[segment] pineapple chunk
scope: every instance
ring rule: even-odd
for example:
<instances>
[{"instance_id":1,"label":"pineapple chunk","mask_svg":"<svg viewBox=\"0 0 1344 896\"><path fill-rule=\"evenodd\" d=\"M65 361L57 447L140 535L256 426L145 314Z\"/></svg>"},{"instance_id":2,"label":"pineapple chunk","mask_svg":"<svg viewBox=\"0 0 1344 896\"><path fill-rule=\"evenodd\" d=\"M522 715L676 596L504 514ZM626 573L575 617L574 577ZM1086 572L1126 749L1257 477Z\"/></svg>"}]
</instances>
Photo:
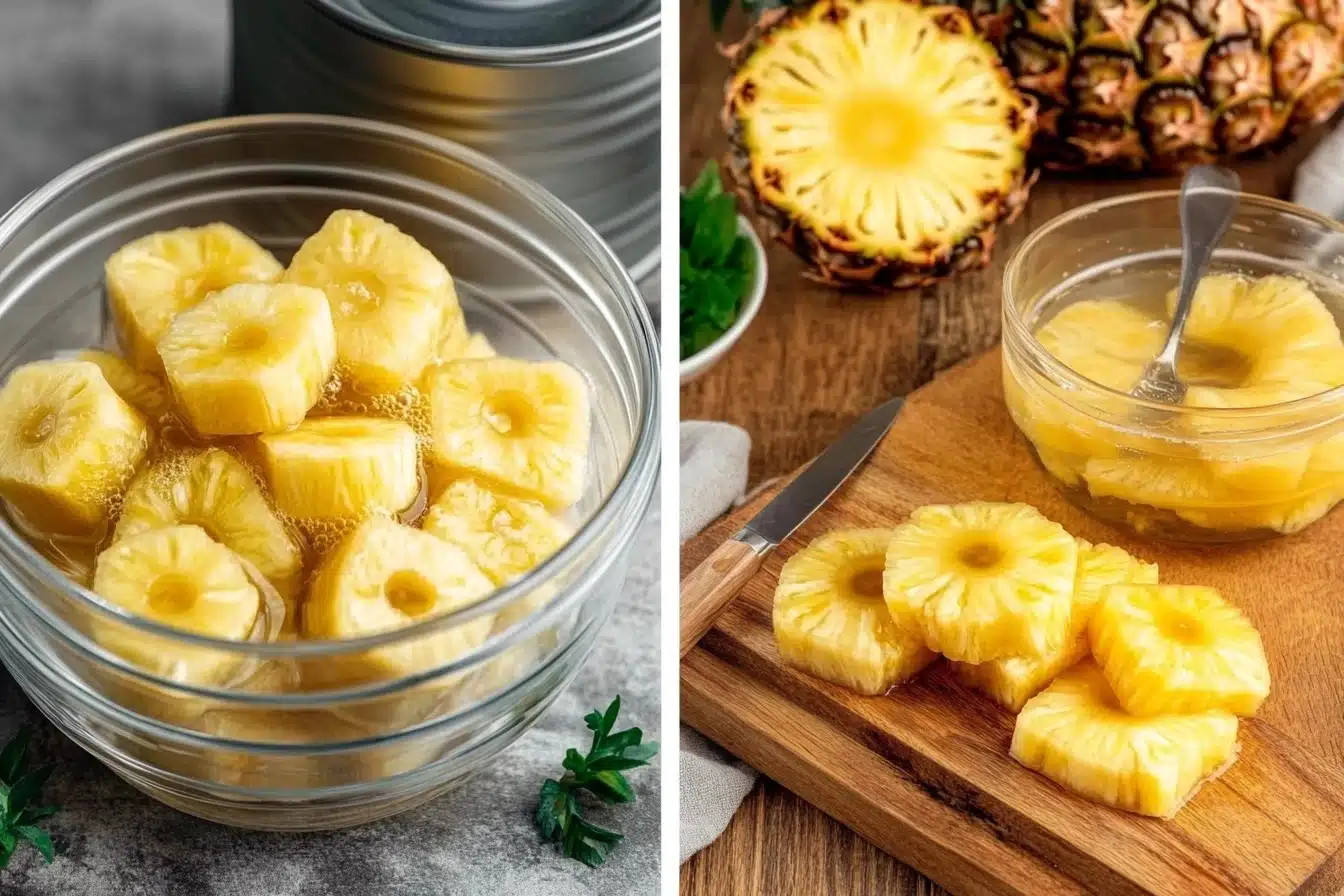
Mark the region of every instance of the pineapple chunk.
<instances>
[{"instance_id":1,"label":"pineapple chunk","mask_svg":"<svg viewBox=\"0 0 1344 896\"><path fill-rule=\"evenodd\" d=\"M89 350L79 353L78 359L96 364L111 387L125 401L151 421L157 421L171 413L173 406L171 393L166 383L157 376L137 370L121 357L105 351Z\"/></svg>"},{"instance_id":2,"label":"pineapple chunk","mask_svg":"<svg viewBox=\"0 0 1344 896\"><path fill-rule=\"evenodd\" d=\"M328 297L335 323L338 357L342 371L368 392L393 392L414 383L433 360L445 332L467 334L451 277L441 262L415 240L391 224L362 211L338 210L330 215L320 230L301 245L284 276L285 281L322 289Z\"/></svg>"},{"instance_id":3,"label":"pineapple chunk","mask_svg":"<svg viewBox=\"0 0 1344 896\"><path fill-rule=\"evenodd\" d=\"M370 417L329 417L308 419L291 431L263 436L259 439L272 492L281 511L300 519L358 519L374 512L396 513L413 505L419 493L417 441L414 430L402 421Z\"/></svg>"},{"instance_id":4,"label":"pineapple chunk","mask_svg":"<svg viewBox=\"0 0 1344 896\"><path fill-rule=\"evenodd\" d=\"M313 580L304 610L303 631L307 638L330 639L361 637L401 628L475 604L494 590L494 584L461 549L428 534L378 515L366 518L325 560ZM395 678L438 668L483 643L494 623L488 613L451 628L353 655L338 655L304 671L307 678L330 687Z\"/></svg>"},{"instance_id":5,"label":"pineapple chunk","mask_svg":"<svg viewBox=\"0 0 1344 896\"><path fill-rule=\"evenodd\" d=\"M915 510L908 521L895 530L886 555L884 594L890 613L897 621L908 620L921 629L929 648L961 663L979 663L1010 656L1047 656L1067 646L1071 638L1070 618L1078 551L1074 538L1027 504L976 503L927 506Z\"/></svg>"},{"instance_id":6,"label":"pineapple chunk","mask_svg":"<svg viewBox=\"0 0 1344 896\"><path fill-rule=\"evenodd\" d=\"M583 491L590 431L588 392L582 376L573 368L558 362L535 362L498 358L456 362L439 366L429 379L429 398L432 436L431 461L458 474L475 476L515 494L538 500L554 510L576 503Z\"/></svg>"},{"instance_id":7,"label":"pineapple chunk","mask_svg":"<svg viewBox=\"0 0 1344 896\"><path fill-rule=\"evenodd\" d=\"M1089 625L1091 649L1122 707L1136 716L1150 716L1219 710L1252 717L1270 692L1270 673L1260 636L1240 610L1224 601L1215 589L1197 586L1123 585L1108 588Z\"/></svg>"},{"instance_id":8,"label":"pineapple chunk","mask_svg":"<svg viewBox=\"0 0 1344 896\"><path fill-rule=\"evenodd\" d=\"M160 341L159 349L171 386L192 425L202 434L239 435L278 431L297 425L316 403L335 366L335 340L330 311L323 293L317 290L285 284L273 285L243 284L216 292L192 309L179 314Z\"/></svg>"},{"instance_id":9,"label":"pineapple chunk","mask_svg":"<svg viewBox=\"0 0 1344 896\"><path fill-rule=\"evenodd\" d=\"M570 537L570 528L548 513L541 504L496 493L473 479L460 479L450 484L429 508L421 527L425 531L459 547L500 587L535 567L557 551Z\"/></svg>"},{"instance_id":10,"label":"pineapple chunk","mask_svg":"<svg viewBox=\"0 0 1344 896\"><path fill-rule=\"evenodd\" d=\"M149 435L144 419L113 390L96 365L85 361L42 361L23 365L12 372L0 392L0 496L11 503L32 525L46 532L62 534L88 533L107 521L111 508L147 452Z\"/></svg>"},{"instance_id":11,"label":"pineapple chunk","mask_svg":"<svg viewBox=\"0 0 1344 896\"><path fill-rule=\"evenodd\" d=\"M954 664L962 680L981 690L1010 711L1018 712L1026 702L1063 671L1089 654L1086 632L1088 623L1105 587L1121 583L1154 584L1158 581L1158 566L1134 558L1122 549L1104 544L1094 545L1079 539L1078 563L1070 622L1075 636L1063 647L1043 657L1015 657L993 660L978 665Z\"/></svg>"},{"instance_id":12,"label":"pineapple chunk","mask_svg":"<svg viewBox=\"0 0 1344 896\"><path fill-rule=\"evenodd\" d=\"M134 367L155 373L162 368L156 346L177 314L196 305L210 293L238 283L270 283L279 279L284 269L269 252L229 224L217 223L197 228L184 228L151 234L126 245L111 256L104 267L109 303L122 345Z\"/></svg>"},{"instance_id":13,"label":"pineapple chunk","mask_svg":"<svg viewBox=\"0 0 1344 896\"><path fill-rule=\"evenodd\" d=\"M773 624L777 646L784 663L864 695L878 695L913 677L936 658L923 646L917 628L895 621L887 612L882 599L882 572L891 531L884 529L837 530L823 535L789 558L781 570L774 597Z\"/></svg>"},{"instance_id":14,"label":"pineapple chunk","mask_svg":"<svg viewBox=\"0 0 1344 896\"><path fill-rule=\"evenodd\" d=\"M147 530L114 543L98 557L92 591L117 608L175 629L222 640L245 641L256 627L263 605L260 594L232 552L209 537L201 527L186 525ZM209 648L176 644L114 622L98 620L94 625L94 636L100 643L142 669L175 682L203 685L223 683L239 666L240 657Z\"/></svg>"},{"instance_id":15,"label":"pineapple chunk","mask_svg":"<svg viewBox=\"0 0 1344 896\"><path fill-rule=\"evenodd\" d=\"M288 603L297 597L304 562L299 544L272 508L261 485L247 467L227 451L213 448L198 452L167 456L135 478L125 496L113 540L120 541L151 530L183 525L195 525L253 566Z\"/></svg>"},{"instance_id":16,"label":"pineapple chunk","mask_svg":"<svg viewBox=\"0 0 1344 896\"><path fill-rule=\"evenodd\" d=\"M470 336L462 352L462 359L484 359L496 357L497 353L487 337L481 333L475 333Z\"/></svg>"},{"instance_id":17,"label":"pineapple chunk","mask_svg":"<svg viewBox=\"0 0 1344 896\"><path fill-rule=\"evenodd\" d=\"M1218 711L1139 718L1128 715L1117 703L1104 677L1094 663L1086 660L1060 675L1047 689L1027 702L1017 718L1011 746L1011 757L1073 792L1105 805L1155 817L1173 817L1205 781L1220 773L1236 758L1238 721L1234 714Z\"/></svg>"}]
</instances>

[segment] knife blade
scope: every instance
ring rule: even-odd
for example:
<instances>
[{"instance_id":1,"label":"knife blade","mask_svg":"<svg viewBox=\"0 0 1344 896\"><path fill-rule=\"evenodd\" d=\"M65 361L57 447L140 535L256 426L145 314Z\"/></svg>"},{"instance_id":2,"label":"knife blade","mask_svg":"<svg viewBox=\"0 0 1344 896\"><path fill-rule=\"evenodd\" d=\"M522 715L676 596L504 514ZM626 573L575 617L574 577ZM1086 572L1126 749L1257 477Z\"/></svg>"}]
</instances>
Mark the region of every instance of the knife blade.
<instances>
[{"instance_id":1,"label":"knife blade","mask_svg":"<svg viewBox=\"0 0 1344 896\"><path fill-rule=\"evenodd\" d=\"M684 657L709 629L731 600L771 552L828 500L870 454L890 428L903 406L904 399L895 398L871 410L820 455L741 529L721 545L682 582L680 620L680 656Z\"/></svg>"}]
</instances>

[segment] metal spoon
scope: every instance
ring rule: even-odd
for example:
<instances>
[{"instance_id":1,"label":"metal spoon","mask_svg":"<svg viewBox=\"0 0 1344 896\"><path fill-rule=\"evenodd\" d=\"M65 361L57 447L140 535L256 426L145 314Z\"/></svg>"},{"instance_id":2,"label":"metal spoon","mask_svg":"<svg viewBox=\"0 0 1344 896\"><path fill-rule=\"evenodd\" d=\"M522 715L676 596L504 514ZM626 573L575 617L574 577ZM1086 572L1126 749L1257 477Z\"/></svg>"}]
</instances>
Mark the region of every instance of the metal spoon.
<instances>
[{"instance_id":1,"label":"metal spoon","mask_svg":"<svg viewBox=\"0 0 1344 896\"><path fill-rule=\"evenodd\" d=\"M1187 389L1176 373L1177 353L1198 284L1211 259L1214 250L1224 235L1237 208L1240 180L1235 172L1220 167L1203 165L1192 168L1183 180L1179 202L1182 237L1182 256L1178 300L1166 341L1158 355L1147 365L1139 382L1130 392L1134 396L1148 401L1176 405L1183 401Z\"/></svg>"}]
</instances>

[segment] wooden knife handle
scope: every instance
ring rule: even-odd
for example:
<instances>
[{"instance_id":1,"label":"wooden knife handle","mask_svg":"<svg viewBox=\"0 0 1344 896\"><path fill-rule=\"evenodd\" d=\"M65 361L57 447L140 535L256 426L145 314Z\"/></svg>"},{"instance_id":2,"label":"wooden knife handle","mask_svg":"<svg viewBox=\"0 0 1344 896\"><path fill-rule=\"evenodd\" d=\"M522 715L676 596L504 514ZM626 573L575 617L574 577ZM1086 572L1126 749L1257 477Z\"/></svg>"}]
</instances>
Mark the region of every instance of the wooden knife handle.
<instances>
[{"instance_id":1,"label":"wooden knife handle","mask_svg":"<svg viewBox=\"0 0 1344 896\"><path fill-rule=\"evenodd\" d=\"M708 631L725 608L762 564L767 548L763 545L758 547L733 537L723 543L682 581L680 601L680 657L684 657Z\"/></svg>"}]
</instances>

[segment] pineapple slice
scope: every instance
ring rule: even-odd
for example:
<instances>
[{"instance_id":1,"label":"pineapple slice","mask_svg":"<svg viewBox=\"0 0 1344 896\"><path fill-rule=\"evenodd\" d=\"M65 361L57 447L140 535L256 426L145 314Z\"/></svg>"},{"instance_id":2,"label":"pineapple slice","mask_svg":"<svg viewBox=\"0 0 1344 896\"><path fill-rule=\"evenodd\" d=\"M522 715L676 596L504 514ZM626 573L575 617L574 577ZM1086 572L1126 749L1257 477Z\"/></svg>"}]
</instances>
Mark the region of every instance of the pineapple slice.
<instances>
[{"instance_id":1,"label":"pineapple slice","mask_svg":"<svg viewBox=\"0 0 1344 896\"><path fill-rule=\"evenodd\" d=\"M937 657L922 644L918 629L893 619L884 606L882 580L886 551L893 531L885 529L835 530L816 539L788 559L780 572L773 605L773 626L778 649L784 662L815 676L868 696L881 694L913 677Z\"/></svg>"},{"instance_id":2,"label":"pineapple slice","mask_svg":"<svg viewBox=\"0 0 1344 896\"><path fill-rule=\"evenodd\" d=\"M374 512L396 513L412 506L419 494L417 439L414 430L402 421L370 417L324 417L307 420L291 431L261 436L259 440L272 493L281 511L299 519L358 519Z\"/></svg>"},{"instance_id":3,"label":"pineapple slice","mask_svg":"<svg viewBox=\"0 0 1344 896\"><path fill-rule=\"evenodd\" d=\"M229 224L217 223L197 228L184 228L151 234L120 248L106 263L105 274L109 303L122 345L134 367L155 373L162 368L156 346L177 314L195 306L210 293L238 283L269 283L278 280L285 269L269 252Z\"/></svg>"},{"instance_id":4,"label":"pineapple slice","mask_svg":"<svg viewBox=\"0 0 1344 896\"><path fill-rule=\"evenodd\" d=\"M1168 715L1140 718L1128 715L1118 704L1103 675L1093 662L1085 661L1060 675L1048 688L1028 701L1017 718L1010 751L1014 759L1071 791L1101 804L1150 816L1169 818L1177 813L1203 783L1226 769L1236 758L1238 719L1230 713L1214 710L1188 715Z\"/></svg>"},{"instance_id":5,"label":"pineapple slice","mask_svg":"<svg viewBox=\"0 0 1344 896\"><path fill-rule=\"evenodd\" d=\"M1197 586L1123 585L1108 588L1089 625L1090 647L1122 707L1133 715L1148 716L1219 710L1252 717L1270 692L1270 673L1260 636L1240 610L1224 601L1215 589Z\"/></svg>"},{"instance_id":6,"label":"pineapple slice","mask_svg":"<svg viewBox=\"0 0 1344 896\"><path fill-rule=\"evenodd\" d=\"M500 587L538 565L558 550L571 536L570 528L548 513L541 504L496 493L473 479L460 479L450 484L429 508L421 526L423 530L459 547Z\"/></svg>"},{"instance_id":7,"label":"pineapple slice","mask_svg":"<svg viewBox=\"0 0 1344 896\"><path fill-rule=\"evenodd\" d=\"M1158 566L1137 559L1119 548L1104 544L1094 545L1078 539L1078 562L1071 617L1072 638L1061 648L1043 657L1010 657L974 665L959 663L955 665L962 680L984 692L1011 712L1018 712L1026 702L1063 671L1088 655L1087 626L1104 588L1114 584L1157 584Z\"/></svg>"},{"instance_id":8,"label":"pineapple slice","mask_svg":"<svg viewBox=\"0 0 1344 896\"><path fill-rule=\"evenodd\" d=\"M1318 349L1339 349L1344 343L1331 311L1302 279L1275 274L1252 281L1236 275L1208 275L1200 281L1182 340L1194 349L1181 371L1191 382L1230 387L1255 384L1280 377L1273 376L1277 363L1300 352ZM1198 362L1204 346L1225 350L1211 359L1214 363L1201 367ZM1167 297L1168 315L1174 310L1178 291L1172 290Z\"/></svg>"},{"instance_id":9,"label":"pineapple slice","mask_svg":"<svg viewBox=\"0 0 1344 896\"><path fill-rule=\"evenodd\" d=\"M1244 500L1214 478L1206 465L1194 459L1153 456L1152 455L1089 459L1082 470L1091 495L1098 498L1113 498L1135 504L1174 510L1179 513L1185 510L1237 506Z\"/></svg>"},{"instance_id":10,"label":"pineapple slice","mask_svg":"<svg viewBox=\"0 0 1344 896\"><path fill-rule=\"evenodd\" d=\"M245 465L224 449L212 448L196 453L183 453L165 457L137 476L126 493L113 538L119 542L147 531L181 525L197 526L255 568L288 603L297 597L304 558L296 540L272 508L261 485Z\"/></svg>"},{"instance_id":11,"label":"pineapple slice","mask_svg":"<svg viewBox=\"0 0 1344 896\"><path fill-rule=\"evenodd\" d=\"M83 361L43 361L26 364L13 371L0 391L0 496L11 503L32 525L45 532L60 534L88 533L107 521L113 506L148 450L149 435L144 419L117 394L94 363Z\"/></svg>"},{"instance_id":12,"label":"pineapple slice","mask_svg":"<svg viewBox=\"0 0 1344 896\"><path fill-rule=\"evenodd\" d=\"M576 503L583 491L590 431L590 415L586 383L576 370L560 362L535 362L500 358L449 363L436 369L428 381L432 439L431 461L447 470L479 478L515 494L538 500L554 510Z\"/></svg>"},{"instance_id":13,"label":"pineapple slice","mask_svg":"<svg viewBox=\"0 0 1344 896\"><path fill-rule=\"evenodd\" d=\"M1099 384L1120 392L1129 392L1142 375L1144 367L1160 350L1166 334L1166 325L1130 305L1112 300L1083 300L1070 305L1052 316L1035 334L1037 340L1050 354L1076 372Z\"/></svg>"},{"instance_id":14,"label":"pineapple slice","mask_svg":"<svg viewBox=\"0 0 1344 896\"><path fill-rule=\"evenodd\" d=\"M494 584L461 549L431 535L378 515L366 518L325 560L313 580L304 610L303 631L307 638L328 639L359 637L394 630L474 604L494 590ZM400 677L442 666L484 642L494 622L488 613L452 628L353 655L340 655L305 668L305 678L332 687Z\"/></svg>"},{"instance_id":15,"label":"pineapple slice","mask_svg":"<svg viewBox=\"0 0 1344 896\"><path fill-rule=\"evenodd\" d=\"M256 627L263 607L261 595L233 553L194 525L150 529L116 542L98 557L92 590L117 608L172 628L217 639L238 641L247 640ZM168 643L165 639L100 620L94 624L94 636L100 643L142 669L175 682L202 685L222 683L236 671L240 658L211 648Z\"/></svg>"},{"instance_id":16,"label":"pineapple slice","mask_svg":"<svg viewBox=\"0 0 1344 896\"><path fill-rule=\"evenodd\" d=\"M444 333L466 333L451 276L434 255L390 223L362 211L338 210L330 215L320 230L301 245L285 274L284 281L323 289L331 303L341 370L365 390L376 393L396 391L415 382L435 357Z\"/></svg>"},{"instance_id":17,"label":"pineapple slice","mask_svg":"<svg viewBox=\"0 0 1344 896\"><path fill-rule=\"evenodd\" d=\"M137 370L120 356L100 350L88 350L79 353L77 359L96 364L111 387L125 401L151 421L157 421L172 413L173 405L171 393L166 383L157 376Z\"/></svg>"},{"instance_id":18,"label":"pineapple slice","mask_svg":"<svg viewBox=\"0 0 1344 896\"><path fill-rule=\"evenodd\" d=\"M328 302L320 291L286 284L270 285L242 284L219 291L176 318L158 345L171 386L195 430L205 434L238 435L279 431L299 424L321 395L335 364L335 339Z\"/></svg>"},{"instance_id":19,"label":"pineapple slice","mask_svg":"<svg viewBox=\"0 0 1344 896\"><path fill-rule=\"evenodd\" d=\"M1047 656L1067 646L1071 635L1070 619L1078 552L1077 543L1064 529L1025 504L974 503L917 508L908 521L895 530L886 555L884 596L891 615L899 621L908 620L922 630L927 646L953 660L974 664L1011 656Z\"/></svg>"}]
</instances>

